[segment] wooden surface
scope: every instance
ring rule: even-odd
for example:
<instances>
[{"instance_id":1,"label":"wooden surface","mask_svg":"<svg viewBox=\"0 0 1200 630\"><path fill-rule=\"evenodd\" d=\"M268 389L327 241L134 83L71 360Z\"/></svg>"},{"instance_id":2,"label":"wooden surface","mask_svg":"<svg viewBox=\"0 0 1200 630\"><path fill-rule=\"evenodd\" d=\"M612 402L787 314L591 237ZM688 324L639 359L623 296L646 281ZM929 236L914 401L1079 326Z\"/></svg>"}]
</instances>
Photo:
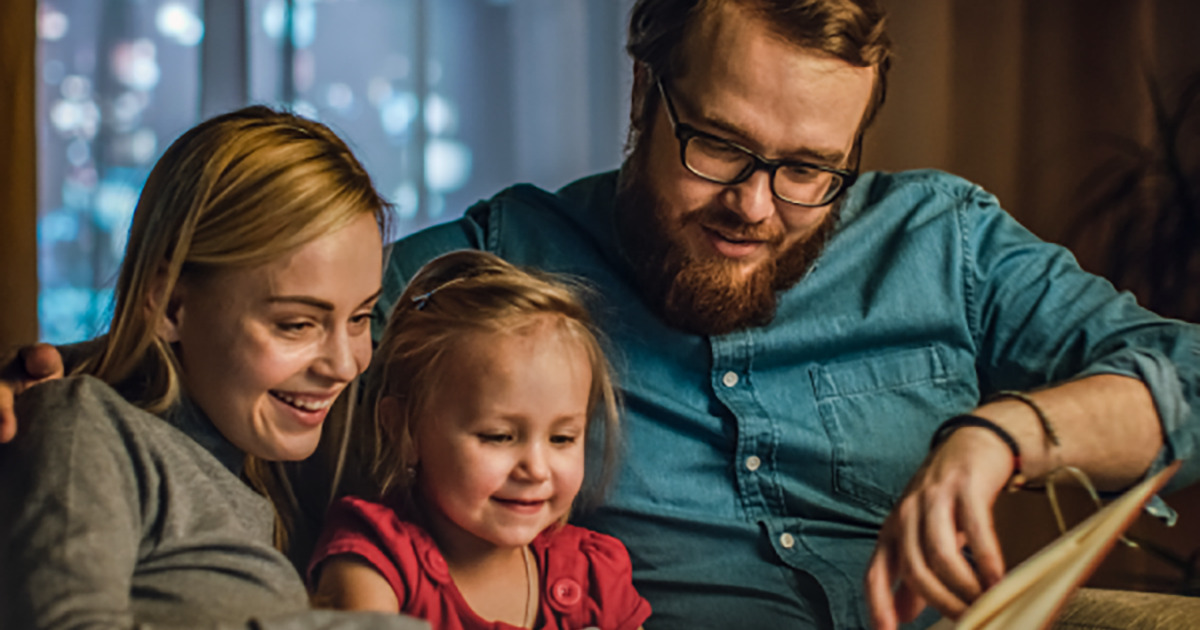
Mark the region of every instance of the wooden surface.
<instances>
[{"instance_id":1,"label":"wooden surface","mask_svg":"<svg viewBox=\"0 0 1200 630\"><path fill-rule=\"evenodd\" d=\"M35 341L38 335L37 311L36 230L37 206L36 200L35 65L36 41L36 0L4 0L0 5L0 87L0 167L0 346Z\"/></svg>"}]
</instances>

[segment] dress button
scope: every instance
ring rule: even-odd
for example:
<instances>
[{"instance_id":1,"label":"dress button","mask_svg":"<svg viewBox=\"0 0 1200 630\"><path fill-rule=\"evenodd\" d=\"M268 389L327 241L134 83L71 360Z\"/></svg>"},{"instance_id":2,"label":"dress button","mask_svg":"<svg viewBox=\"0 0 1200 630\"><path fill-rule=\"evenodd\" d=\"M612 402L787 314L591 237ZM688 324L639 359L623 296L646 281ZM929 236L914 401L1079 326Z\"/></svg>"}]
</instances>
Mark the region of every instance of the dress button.
<instances>
[{"instance_id":1,"label":"dress button","mask_svg":"<svg viewBox=\"0 0 1200 630\"><path fill-rule=\"evenodd\" d=\"M747 457L745 461L745 467L750 471L756 471L761 465L761 459L757 456L752 455Z\"/></svg>"},{"instance_id":2,"label":"dress button","mask_svg":"<svg viewBox=\"0 0 1200 630\"><path fill-rule=\"evenodd\" d=\"M795 540L793 536L789 533L786 532L781 535L779 539L781 546L787 549L791 549L795 544Z\"/></svg>"},{"instance_id":3,"label":"dress button","mask_svg":"<svg viewBox=\"0 0 1200 630\"><path fill-rule=\"evenodd\" d=\"M561 578L552 585L550 593L553 599L563 606L570 607L578 604L582 597L582 589L578 582L570 578Z\"/></svg>"},{"instance_id":4,"label":"dress button","mask_svg":"<svg viewBox=\"0 0 1200 630\"><path fill-rule=\"evenodd\" d=\"M424 556L426 570L436 582L445 583L451 579L448 567L443 555L435 548L426 549Z\"/></svg>"},{"instance_id":5,"label":"dress button","mask_svg":"<svg viewBox=\"0 0 1200 630\"><path fill-rule=\"evenodd\" d=\"M722 383L727 387L731 388L737 385L739 381L739 377L736 373L732 371L727 371L722 377Z\"/></svg>"}]
</instances>

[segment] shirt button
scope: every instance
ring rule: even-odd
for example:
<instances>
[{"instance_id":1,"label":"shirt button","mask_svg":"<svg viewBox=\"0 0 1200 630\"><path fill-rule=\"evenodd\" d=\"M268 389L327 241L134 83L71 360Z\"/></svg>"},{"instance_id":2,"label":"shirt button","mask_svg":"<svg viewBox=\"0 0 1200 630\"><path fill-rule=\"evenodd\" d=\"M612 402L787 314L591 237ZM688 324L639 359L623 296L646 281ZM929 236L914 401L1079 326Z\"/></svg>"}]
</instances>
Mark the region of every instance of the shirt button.
<instances>
[{"instance_id":1,"label":"shirt button","mask_svg":"<svg viewBox=\"0 0 1200 630\"><path fill-rule=\"evenodd\" d=\"M728 371L723 375L722 379L722 383L727 387L731 388L737 385L739 381L739 377L736 373L732 371Z\"/></svg>"},{"instance_id":2,"label":"shirt button","mask_svg":"<svg viewBox=\"0 0 1200 630\"><path fill-rule=\"evenodd\" d=\"M795 544L795 540L793 536L789 533L786 532L781 535L779 539L781 546L787 549L791 549Z\"/></svg>"},{"instance_id":3,"label":"shirt button","mask_svg":"<svg viewBox=\"0 0 1200 630\"><path fill-rule=\"evenodd\" d=\"M761 459L757 456L752 455L747 457L745 461L745 467L750 471L756 471L761 465Z\"/></svg>"}]
</instances>

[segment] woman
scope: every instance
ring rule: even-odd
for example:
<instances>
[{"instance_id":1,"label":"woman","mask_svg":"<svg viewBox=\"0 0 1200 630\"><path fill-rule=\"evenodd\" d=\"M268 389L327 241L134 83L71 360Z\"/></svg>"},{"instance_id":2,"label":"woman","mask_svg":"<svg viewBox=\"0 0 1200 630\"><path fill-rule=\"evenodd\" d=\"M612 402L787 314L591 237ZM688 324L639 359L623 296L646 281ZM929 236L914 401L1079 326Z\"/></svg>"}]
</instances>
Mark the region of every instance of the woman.
<instances>
[{"instance_id":1,"label":"woman","mask_svg":"<svg viewBox=\"0 0 1200 630\"><path fill-rule=\"evenodd\" d=\"M270 626L272 619L292 627L407 627L408 620L309 612L305 588L290 562L271 545L275 512L270 502L244 482L244 461L299 461L313 452L332 402L370 362L369 316L380 289L385 204L346 145L323 125L263 107L251 107L204 122L177 139L154 168L138 203L118 284L112 328L71 377L34 388L20 398L18 412L32 421L3 454L0 471L0 618L18 628L242 625Z\"/></svg>"}]
</instances>

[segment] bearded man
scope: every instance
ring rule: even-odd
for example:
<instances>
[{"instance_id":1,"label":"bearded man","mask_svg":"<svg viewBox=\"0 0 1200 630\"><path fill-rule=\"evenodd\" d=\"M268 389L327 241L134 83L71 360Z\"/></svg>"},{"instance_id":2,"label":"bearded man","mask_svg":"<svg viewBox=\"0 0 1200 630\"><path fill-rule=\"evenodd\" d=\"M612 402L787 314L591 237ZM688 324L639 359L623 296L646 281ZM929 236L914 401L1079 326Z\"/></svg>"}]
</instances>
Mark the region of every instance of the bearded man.
<instances>
[{"instance_id":1,"label":"bearded man","mask_svg":"<svg viewBox=\"0 0 1200 630\"><path fill-rule=\"evenodd\" d=\"M977 186L940 172L857 173L862 136L883 101L891 52L880 9L871 0L639 0L632 11L628 47L635 64L628 157L619 171L583 179L554 193L519 185L471 208L464 218L399 241L392 255L384 295L397 296L406 278L431 256L456 248L485 248L519 264L585 277L598 289L594 311L610 337L626 405L627 448L618 482L601 508L578 519L623 540L632 555L636 584L655 610L646 628L894 627L927 607L956 616L1005 570L990 517L995 496L1012 478L1037 479L1061 464L1077 465L1107 489L1120 489L1191 453L1200 423L1200 333L1198 327L1160 319L1079 269L1068 252L1033 238ZM1176 476L1176 486L1197 477L1193 463ZM914 627L937 618L932 609Z\"/></svg>"}]
</instances>

